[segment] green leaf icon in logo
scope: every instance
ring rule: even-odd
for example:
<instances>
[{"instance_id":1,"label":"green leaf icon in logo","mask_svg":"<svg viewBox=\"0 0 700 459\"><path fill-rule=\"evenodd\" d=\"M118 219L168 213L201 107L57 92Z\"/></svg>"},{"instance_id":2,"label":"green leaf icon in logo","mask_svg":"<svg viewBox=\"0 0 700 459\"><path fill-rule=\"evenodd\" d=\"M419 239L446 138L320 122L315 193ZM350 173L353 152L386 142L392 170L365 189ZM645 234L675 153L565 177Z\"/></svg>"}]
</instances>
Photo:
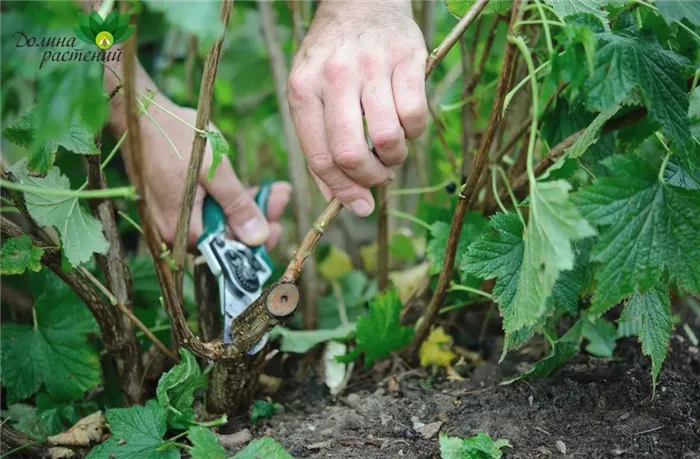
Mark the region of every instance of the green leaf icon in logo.
<instances>
[{"instance_id":1,"label":"green leaf icon in logo","mask_svg":"<svg viewBox=\"0 0 700 459\"><path fill-rule=\"evenodd\" d=\"M115 9L103 20L95 10L91 10L90 14L78 13L78 26L73 27L73 31L80 40L86 43L97 45L101 49L106 50L117 44L124 42L133 34L135 27L129 23L130 19L128 14L119 14Z\"/></svg>"}]
</instances>

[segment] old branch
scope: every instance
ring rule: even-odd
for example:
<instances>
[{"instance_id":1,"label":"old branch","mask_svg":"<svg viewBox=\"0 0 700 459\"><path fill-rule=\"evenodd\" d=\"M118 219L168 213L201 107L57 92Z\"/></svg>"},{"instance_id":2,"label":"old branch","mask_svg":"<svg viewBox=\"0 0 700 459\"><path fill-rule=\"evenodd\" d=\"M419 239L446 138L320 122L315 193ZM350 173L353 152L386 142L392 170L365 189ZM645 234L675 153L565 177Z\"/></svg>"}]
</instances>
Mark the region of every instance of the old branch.
<instances>
[{"instance_id":1,"label":"old branch","mask_svg":"<svg viewBox=\"0 0 700 459\"><path fill-rule=\"evenodd\" d=\"M174 276L178 293L181 291L182 270L187 252L187 243L194 198L201 172L207 139L200 135L195 135L190 156L175 234L172 253L175 264L179 270ZM205 62L197 108L196 128L200 130L209 130L213 89L221 53L224 36L217 40L209 51ZM233 0L224 0L221 6L221 19L225 29L228 24L233 3Z\"/></svg>"},{"instance_id":2,"label":"old branch","mask_svg":"<svg viewBox=\"0 0 700 459\"><path fill-rule=\"evenodd\" d=\"M506 42L501 71L487 127L482 137L480 146L465 184L462 188L457 206L454 212L447 244L445 250L444 262L440 273L435 291L422 320L416 330L413 340L405 352L406 358L412 360L422 342L426 338L444 300L453 272L458 241L464 222L464 218L472 200L482 173L486 165L493 140L500 121L502 117L502 108L512 75L515 52L515 48L510 42ZM508 34L512 33L519 16L520 0L516 0L513 4L508 30ZM477 2L472 8L477 7Z\"/></svg>"},{"instance_id":3,"label":"old branch","mask_svg":"<svg viewBox=\"0 0 700 459\"><path fill-rule=\"evenodd\" d=\"M294 188L293 198L294 198L297 234L301 235L303 231L311 226L312 218L311 197L308 172L305 166L304 156L296 136L287 98L287 81L289 73L285 60L284 53L277 32L277 22L272 3L268 2L260 2L261 24L263 35L269 54L271 68L274 80L278 107L282 121L284 136L289 158L288 162L289 172ZM301 289L304 297L303 316L304 329L317 329L318 315L316 306L317 292L317 277L314 258L307 261L307 265L300 279ZM303 5L293 5L296 10Z\"/></svg>"},{"instance_id":4,"label":"old branch","mask_svg":"<svg viewBox=\"0 0 700 459\"><path fill-rule=\"evenodd\" d=\"M109 244L109 250L106 255L96 254L96 260L105 277L106 287L105 291L113 292L110 302L123 306L122 312L127 311L131 314L132 282L131 271L124 260L120 236L115 219L113 206L111 200L91 200L90 205L94 216L99 219L102 224L104 234ZM131 324L131 318L126 315L119 315L118 332L122 334L126 349L123 355L123 359L116 359L122 388L127 404L138 404L143 401L142 388L143 367L138 343L135 332ZM88 185L90 189L107 189L104 173L101 168L101 157L97 155L85 157L88 175ZM98 138L98 146L102 140Z\"/></svg>"}]
</instances>

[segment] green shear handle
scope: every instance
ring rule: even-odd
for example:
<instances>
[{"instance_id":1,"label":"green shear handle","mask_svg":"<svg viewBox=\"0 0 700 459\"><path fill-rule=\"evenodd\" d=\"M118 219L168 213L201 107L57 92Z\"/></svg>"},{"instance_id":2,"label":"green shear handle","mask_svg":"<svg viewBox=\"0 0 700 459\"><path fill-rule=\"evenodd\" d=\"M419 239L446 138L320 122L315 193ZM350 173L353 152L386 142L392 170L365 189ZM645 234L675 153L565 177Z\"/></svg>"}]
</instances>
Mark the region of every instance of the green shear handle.
<instances>
[{"instance_id":1,"label":"green shear handle","mask_svg":"<svg viewBox=\"0 0 700 459\"><path fill-rule=\"evenodd\" d=\"M203 224L204 230L203 235L198 239L198 244L211 234L226 232L226 217L221 207L211 195L206 195L203 205ZM271 182L264 182L260 186L254 200L264 216L267 217L267 206L271 190ZM273 264L264 245L250 247L254 254L259 254L270 268L273 269Z\"/></svg>"}]
</instances>

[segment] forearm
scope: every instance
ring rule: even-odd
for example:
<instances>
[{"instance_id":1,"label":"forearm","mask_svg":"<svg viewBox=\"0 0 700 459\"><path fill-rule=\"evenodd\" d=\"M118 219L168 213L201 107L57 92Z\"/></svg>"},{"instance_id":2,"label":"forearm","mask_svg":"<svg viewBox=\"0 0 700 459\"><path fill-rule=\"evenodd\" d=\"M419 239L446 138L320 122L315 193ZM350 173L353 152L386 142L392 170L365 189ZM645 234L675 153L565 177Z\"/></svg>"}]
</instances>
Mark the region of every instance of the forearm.
<instances>
[{"instance_id":1,"label":"forearm","mask_svg":"<svg viewBox=\"0 0 700 459\"><path fill-rule=\"evenodd\" d=\"M394 12L400 12L408 14L412 14L411 0L368 0L364 1L350 0L323 0L319 6L318 13L330 14L342 12L343 15L351 14L355 13L359 15L365 15L369 14L373 15L382 13L382 11L390 10Z\"/></svg>"}]
</instances>

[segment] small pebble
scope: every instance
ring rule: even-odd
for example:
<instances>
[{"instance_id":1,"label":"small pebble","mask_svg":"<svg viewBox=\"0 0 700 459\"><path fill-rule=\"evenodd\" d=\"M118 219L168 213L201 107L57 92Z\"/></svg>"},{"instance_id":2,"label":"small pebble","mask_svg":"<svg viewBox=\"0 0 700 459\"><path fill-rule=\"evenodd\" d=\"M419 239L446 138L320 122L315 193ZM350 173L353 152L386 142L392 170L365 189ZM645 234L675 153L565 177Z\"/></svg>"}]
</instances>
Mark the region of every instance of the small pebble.
<instances>
[{"instance_id":1,"label":"small pebble","mask_svg":"<svg viewBox=\"0 0 700 459\"><path fill-rule=\"evenodd\" d=\"M530 407L534 406L533 405L534 398L531 394L529 397L528 395L528 402Z\"/></svg>"},{"instance_id":2,"label":"small pebble","mask_svg":"<svg viewBox=\"0 0 700 459\"><path fill-rule=\"evenodd\" d=\"M566 455L567 451L567 448L564 442L560 440L557 440L555 443L556 448L561 454Z\"/></svg>"}]
</instances>

